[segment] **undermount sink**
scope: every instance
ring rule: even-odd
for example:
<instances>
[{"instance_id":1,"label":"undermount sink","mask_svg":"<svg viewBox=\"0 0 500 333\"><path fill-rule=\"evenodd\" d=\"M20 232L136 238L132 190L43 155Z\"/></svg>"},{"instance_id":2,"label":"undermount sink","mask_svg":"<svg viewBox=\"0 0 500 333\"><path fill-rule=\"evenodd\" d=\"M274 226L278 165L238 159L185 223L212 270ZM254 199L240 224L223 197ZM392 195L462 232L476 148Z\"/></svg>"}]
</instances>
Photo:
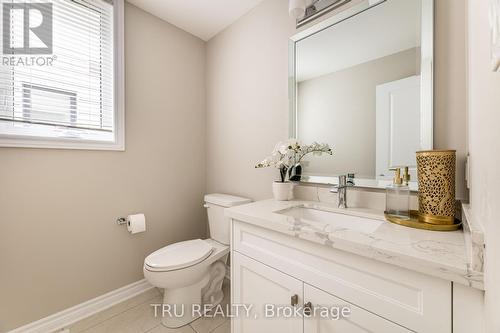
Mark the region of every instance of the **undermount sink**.
<instances>
[{"instance_id":1,"label":"undermount sink","mask_svg":"<svg viewBox=\"0 0 500 333\"><path fill-rule=\"evenodd\" d=\"M279 214L292 217L306 223L310 223L314 224L318 223L331 225L335 228L349 229L365 233L374 233L384 221L356 216L314 208L301 206L298 206L275 212Z\"/></svg>"}]
</instances>

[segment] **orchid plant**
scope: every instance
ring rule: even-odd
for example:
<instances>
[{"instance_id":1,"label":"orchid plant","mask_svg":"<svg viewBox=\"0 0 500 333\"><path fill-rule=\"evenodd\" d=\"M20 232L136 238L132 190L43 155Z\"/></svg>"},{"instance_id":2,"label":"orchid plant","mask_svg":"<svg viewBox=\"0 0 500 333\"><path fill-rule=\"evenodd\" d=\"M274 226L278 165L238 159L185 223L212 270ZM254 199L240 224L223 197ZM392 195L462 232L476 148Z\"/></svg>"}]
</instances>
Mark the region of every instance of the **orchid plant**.
<instances>
[{"instance_id":1,"label":"orchid plant","mask_svg":"<svg viewBox=\"0 0 500 333\"><path fill-rule=\"evenodd\" d=\"M320 155L324 153L332 155L332 150L328 144L324 143L321 144L314 141L311 145L303 145L298 141L294 139L290 139L278 143L275 147L271 155L266 158L255 166L257 168L274 167L279 169L280 173L281 182L285 182L289 174L289 170L301 162L304 157L309 154Z\"/></svg>"}]
</instances>

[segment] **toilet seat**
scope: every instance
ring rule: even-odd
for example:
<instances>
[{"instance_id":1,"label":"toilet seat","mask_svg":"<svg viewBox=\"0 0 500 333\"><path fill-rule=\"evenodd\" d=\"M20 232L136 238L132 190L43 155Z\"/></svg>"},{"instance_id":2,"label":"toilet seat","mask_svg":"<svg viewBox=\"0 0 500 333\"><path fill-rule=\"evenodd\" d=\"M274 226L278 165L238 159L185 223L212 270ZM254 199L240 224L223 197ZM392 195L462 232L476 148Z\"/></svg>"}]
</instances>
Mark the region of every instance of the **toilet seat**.
<instances>
[{"instance_id":1,"label":"toilet seat","mask_svg":"<svg viewBox=\"0 0 500 333\"><path fill-rule=\"evenodd\" d=\"M145 260L145 268L150 271L156 271L163 272L181 269L198 264L210 256L214 249L209 243L200 239L195 239L176 243L169 245L158 250L149 255Z\"/></svg>"}]
</instances>

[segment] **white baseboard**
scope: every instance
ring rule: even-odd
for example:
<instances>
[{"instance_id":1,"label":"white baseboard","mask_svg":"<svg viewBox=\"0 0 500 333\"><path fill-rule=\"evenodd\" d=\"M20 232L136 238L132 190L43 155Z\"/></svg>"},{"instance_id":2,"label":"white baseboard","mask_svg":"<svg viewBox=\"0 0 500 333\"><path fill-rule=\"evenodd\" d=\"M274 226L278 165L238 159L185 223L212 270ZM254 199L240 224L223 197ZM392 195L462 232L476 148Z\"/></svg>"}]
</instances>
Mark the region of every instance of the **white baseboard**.
<instances>
[{"instance_id":1,"label":"white baseboard","mask_svg":"<svg viewBox=\"0 0 500 333\"><path fill-rule=\"evenodd\" d=\"M133 297L154 288L153 286L144 279L115 290L103 295L72 307L57 313L8 332L6 333L47 333L62 329L81 320Z\"/></svg>"}]
</instances>

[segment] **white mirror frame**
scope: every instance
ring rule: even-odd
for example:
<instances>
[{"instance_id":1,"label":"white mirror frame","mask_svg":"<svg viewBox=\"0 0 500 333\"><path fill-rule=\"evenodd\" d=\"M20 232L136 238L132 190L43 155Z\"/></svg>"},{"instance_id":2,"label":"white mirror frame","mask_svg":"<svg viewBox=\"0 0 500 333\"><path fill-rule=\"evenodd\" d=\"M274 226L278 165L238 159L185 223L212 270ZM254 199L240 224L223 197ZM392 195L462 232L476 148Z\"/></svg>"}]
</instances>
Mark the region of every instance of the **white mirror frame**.
<instances>
[{"instance_id":1,"label":"white mirror frame","mask_svg":"<svg viewBox=\"0 0 500 333\"><path fill-rule=\"evenodd\" d=\"M425 111L421 113L421 137L422 139L421 144L422 150L429 150L433 149L433 130L434 88L433 84L434 70L433 66L434 56L434 0L422 0L422 21L421 44L421 108ZM290 38L289 47L289 106L290 110L289 121L289 136L294 139L297 135L297 94L296 71L296 43L306 38L322 31L356 15L373 7L392 0L364 0L364 1L297 33ZM320 176L304 176L301 182L319 184L338 184L338 177L334 176L330 177ZM388 181L373 179L357 179L355 186L365 188L384 188L388 185ZM419 189L412 183L411 189L415 191Z\"/></svg>"},{"instance_id":2,"label":"white mirror frame","mask_svg":"<svg viewBox=\"0 0 500 333\"><path fill-rule=\"evenodd\" d=\"M500 0L490 0L490 16L491 34L492 44L491 48L492 58L492 71L500 71Z\"/></svg>"}]
</instances>

